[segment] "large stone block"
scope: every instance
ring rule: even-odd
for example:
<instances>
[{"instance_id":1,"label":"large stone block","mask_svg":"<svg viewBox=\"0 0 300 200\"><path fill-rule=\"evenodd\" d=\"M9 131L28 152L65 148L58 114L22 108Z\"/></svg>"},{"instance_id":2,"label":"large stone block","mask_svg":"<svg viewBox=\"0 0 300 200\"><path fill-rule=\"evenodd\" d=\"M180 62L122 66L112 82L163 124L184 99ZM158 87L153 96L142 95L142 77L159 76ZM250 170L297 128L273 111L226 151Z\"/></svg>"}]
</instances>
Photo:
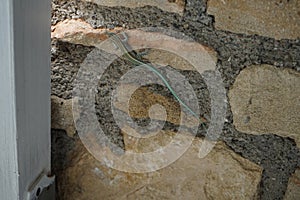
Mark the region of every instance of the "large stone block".
<instances>
[{"instance_id":1,"label":"large stone block","mask_svg":"<svg viewBox=\"0 0 300 200\"><path fill-rule=\"evenodd\" d=\"M197 71L214 70L216 66L211 64L217 62L217 54L215 50L211 48L195 42L192 42L168 36L162 33L152 33L139 30L124 30L128 35L128 43L132 48L143 47L151 48L144 57L154 63L162 65L169 65L180 70L196 70L193 66L196 62L199 67ZM74 19L70 20L65 20L56 24L54 27L52 25L51 38L56 38L60 40L76 44L80 44L88 46L98 46L102 42L108 38L106 32L108 31L117 33L123 30L120 28L116 28L112 30L108 30L103 28L93 29L91 25L84 21L79 19L77 20ZM158 49L159 46L169 47L169 49ZM185 60L187 58L190 60Z\"/></svg>"},{"instance_id":2,"label":"large stone block","mask_svg":"<svg viewBox=\"0 0 300 200\"><path fill-rule=\"evenodd\" d=\"M217 29L225 30L238 33L255 34L278 39L295 39L300 37L300 1L296 0L232 0L208 0L208 5L207 12L215 17L215 25Z\"/></svg>"},{"instance_id":3,"label":"large stone block","mask_svg":"<svg viewBox=\"0 0 300 200\"><path fill-rule=\"evenodd\" d=\"M150 6L154 6L159 8L165 11L172 12L180 14L182 14L184 9L185 3L185 1L183 0L125 0L127 1L121 0L82 0L84 1L91 2L104 6L111 6L109 7L122 6L132 8L141 7L149 5Z\"/></svg>"},{"instance_id":4,"label":"large stone block","mask_svg":"<svg viewBox=\"0 0 300 200\"><path fill-rule=\"evenodd\" d=\"M234 124L239 131L254 134L274 133L284 137L292 137L300 148L300 73L290 69L281 69L268 65L257 65L248 67L241 71L236 80L229 93L230 103L232 110Z\"/></svg>"},{"instance_id":5,"label":"large stone block","mask_svg":"<svg viewBox=\"0 0 300 200\"><path fill-rule=\"evenodd\" d=\"M236 154L222 143L218 143L210 153L203 159L198 158L198 151L202 141L201 139L196 139L184 155L175 162L165 168L149 173L129 173L117 171L100 164L84 147L79 141L72 154L69 156L71 160L63 172L59 174L58 183L59 193L62 199L67 200L75 199L80 200L94 199L92 200L133 199L199 199L203 200L210 199L252 199L256 197L257 188L260 182L262 170L260 167ZM139 146L139 148L149 149L149 146Z\"/></svg>"}]
</instances>

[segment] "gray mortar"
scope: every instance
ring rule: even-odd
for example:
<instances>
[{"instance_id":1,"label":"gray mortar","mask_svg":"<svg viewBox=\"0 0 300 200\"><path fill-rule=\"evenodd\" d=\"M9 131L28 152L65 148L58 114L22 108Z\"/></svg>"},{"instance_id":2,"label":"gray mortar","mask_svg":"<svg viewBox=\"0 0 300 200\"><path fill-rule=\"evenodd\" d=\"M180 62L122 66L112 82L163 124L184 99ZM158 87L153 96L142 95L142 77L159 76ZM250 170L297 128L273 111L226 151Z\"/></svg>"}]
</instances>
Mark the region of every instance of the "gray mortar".
<instances>
[{"instance_id":1,"label":"gray mortar","mask_svg":"<svg viewBox=\"0 0 300 200\"><path fill-rule=\"evenodd\" d=\"M255 35L249 36L215 29L213 25L214 18L206 14L206 3L201 0L188 0L183 17L177 14L165 12L157 8L147 6L142 8L131 9L122 7L108 7L100 6L90 3L85 3L78 0L73 1L65 0L53 0L52 25L65 19L78 18L84 19L95 28L100 27L112 28L117 27L135 28L156 26L168 28L185 33L199 43L209 46L216 50L218 54L217 68L221 73L227 90L231 87L236 77L244 67L254 64L270 64L282 68L290 68L300 72L300 40L279 40ZM290 176L300 164L300 152L295 143L292 139L280 137L268 132L263 135L253 135L240 132L235 129L232 124L232 113L228 104L227 121L221 138L233 151L263 167L263 173L259 189L259 197L263 200L283 199ZM52 94L65 98L71 98L72 84L80 63L93 48L61 42L53 41L52 64ZM207 102L208 94L202 95L206 88L198 77L194 77L188 72L180 72L185 73L197 94L202 100L199 104L205 115L209 117L209 112L204 108L210 108ZM106 105L101 103L96 105L98 110L108 115L105 125L107 132L112 131L111 139L115 144L123 145L119 131L111 117L108 117L111 113L107 109L103 112ZM99 85L104 93L101 95L107 95L113 87L116 78L121 72L112 67L110 73L113 77L108 76ZM167 122L164 129L176 130L176 125ZM155 86L151 86L153 91L163 91ZM123 66L127 63L116 61L119 66ZM144 122L140 120L139 124L147 124L146 118ZM169 93L165 91L161 93L171 97ZM56 148L64 150L64 146L56 146ZM98 115L100 124L102 117ZM63 140L65 144L71 140ZM198 136L203 136L200 130ZM110 85L105 81L110 81Z\"/></svg>"},{"instance_id":2,"label":"gray mortar","mask_svg":"<svg viewBox=\"0 0 300 200\"><path fill-rule=\"evenodd\" d=\"M85 47L81 45L71 44L67 45L63 42L53 39L51 42L51 85L52 89L51 93L61 98L68 99L72 98L72 94L73 86L72 84L80 67L80 65L86 57L86 55L94 49L94 47Z\"/></svg>"}]
</instances>

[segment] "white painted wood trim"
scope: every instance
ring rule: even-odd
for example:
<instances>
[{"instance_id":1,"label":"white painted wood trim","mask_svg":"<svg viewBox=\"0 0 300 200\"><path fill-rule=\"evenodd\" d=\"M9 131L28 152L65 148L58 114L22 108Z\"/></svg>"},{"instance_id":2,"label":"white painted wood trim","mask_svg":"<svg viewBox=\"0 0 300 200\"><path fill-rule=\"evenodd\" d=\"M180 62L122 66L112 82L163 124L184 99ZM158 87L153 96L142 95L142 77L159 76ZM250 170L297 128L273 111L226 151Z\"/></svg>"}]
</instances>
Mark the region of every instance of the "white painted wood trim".
<instances>
[{"instance_id":1,"label":"white painted wood trim","mask_svg":"<svg viewBox=\"0 0 300 200\"><path fill-rule=\"evenodd\" d=\"M7 0L1 1L0 12L0 75L0 145L0 191L1 199L8 200L17 199L18 195L18 176L17 153L16 119L15 96L14 87L15 89L14 78L13 46L12 23L12 2Z\"/></svg>"},{"instance_id":2,"label":"white painted wood trim","mask_svg":"<svg viewBox=\"0 0 300 200\"><path fill-rule=\"evenodd\" d=\"M50 171L50 18L50 0L2 0L0 7L0 105L0 200L20 200L24 199L30 186L41 173Z\"/></svg>"}]
</instances>

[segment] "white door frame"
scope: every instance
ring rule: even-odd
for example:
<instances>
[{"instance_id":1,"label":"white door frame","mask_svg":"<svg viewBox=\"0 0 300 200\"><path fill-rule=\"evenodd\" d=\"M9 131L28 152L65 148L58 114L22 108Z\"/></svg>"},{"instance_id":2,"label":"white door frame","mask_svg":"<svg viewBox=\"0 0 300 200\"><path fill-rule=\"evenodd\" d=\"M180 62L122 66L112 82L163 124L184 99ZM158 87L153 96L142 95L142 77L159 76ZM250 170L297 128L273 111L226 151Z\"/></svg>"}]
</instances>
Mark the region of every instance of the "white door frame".
<instances>
[{"instance_id":1,"label":"white door frame","mask_svg":"<svg viewBox=\"0 0 300 200\"><path fill-rule=\"evenodd\" d=\"M0 3L0 200L20 200L27 199L28 192L32 186L41 174L50 172L50 62L50 23L51 17L50 13L51 5L51 0L1 0Z\"/></svg>"}]
</instances>

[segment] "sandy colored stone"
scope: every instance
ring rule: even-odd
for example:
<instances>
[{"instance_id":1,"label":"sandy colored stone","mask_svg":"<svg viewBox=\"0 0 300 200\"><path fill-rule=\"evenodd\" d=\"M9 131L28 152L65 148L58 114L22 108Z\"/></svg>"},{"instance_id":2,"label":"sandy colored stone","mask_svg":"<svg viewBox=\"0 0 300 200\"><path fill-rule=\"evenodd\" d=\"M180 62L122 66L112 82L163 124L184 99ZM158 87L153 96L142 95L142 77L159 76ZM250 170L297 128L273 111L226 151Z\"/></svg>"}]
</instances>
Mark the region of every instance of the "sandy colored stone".
<instances>
[{"instance_id":1,"label":"sandy colored stone","mask_svg":"<svg viewBox=\"0 0 300 200\"><path fill-rule=\"evenodd\" d=\"M288 185L284 199L285 200L299 200L300 198L300 169L297 169L294 174L290 177L288 184Z\"/></svg>"},{"instance_id":2,"label":"sandy colored stone","mask_svg":"<svg viewBox=\"0 0 300 200\"><path fill-rule=\"evenodd\" d=\"M237 155L222 143L218 143L210 153L204 159L199 159L197 155L202 140L198 138L193 143L186 153L175 162L165 168L149 173L142 173L136 174L117 171L103 165L92 156L79 141L70 157L70 162L64 171L58 176L58 194L65 200L87 200L91 199L96 200L133 199L199 199L203 200L210 199L253 199L256 195L257 187L260 181L262 170L259 166Z\"/></svg>"},{"instance_id":3,"label":"sandy colored stone","mask_svg":"<svg viewBox=\"0 0 300 200\"><path fill-rule=\"evenodd\" d=\"M248 67L241 71L236 80L229 93L230 104L232 109L234 124L239 131L255 134L273 133L285 137L292 137L300 148L300 86L300 73L290 69L281 69L268 65L257 65Z\"/></svg>"},{"instance_id":4,"label":"sandy colored stone","mask_svg":"<svg viewBox=\"0 0 300 200\"><path fill-rule=\"evenodd\" d=\"M217 29L220 29L238 33L255 34L278 39L295 39L300 37L300 1L296 0L247 0L208 0L208 5L207 12L215 17L215 25Z\"/></svg>"},{"instance_id":5,"label":"sandy colored stone","mask_svg":"<svg viewBox=\"0 0 300 200\"><path fill-rule=\"evenodd\" d=\"M51 128L56 129L61 129L65 130L68 135L68 136L73 137L76 132L76 130L73 119L72 104L72 99L70 100L65 100L61 98L55 96L51 96Z\"/></svg>"},{"instance_id":6,"label":"sandy colored stone","mask_svg":"<svg viewBox=\"0 0 300 200\"><path fill-rule=\"evenodd\" d=\"M150 90L145 87L135 90L136 86L128 84L121 84L116 95L116 100L112 102L116 108L125 112L129 114L133 118L149 118L157 120L168 121L174 124L187 126L188 127L192 127L197 126L198 122L196 118L188 113L182 111L179 103L173 99L166 97L156 93L151 92ZM161 105L167 112L154 112L150 117L151 111L151 107L157 104ZM181 115L182 117L183 120L181 122ZM201 118L203 120L206 122L206 120ZM130 96L131 92L133 94Z\"/></svg>"},{"instance_id":7,"label":"sandy colored stone","mask_svg":"<svg viewBox=\"0 0 300 200\"><path fill-rule=\"evenodd\" d=\"M145 138L139 138L128 135L129 130L128 132L125 126L125 131L122 132L125 145L125 149L134 152L139 153L143 153L155 151L157 149L165 146L171 142L175 135L175 133L171 131L164 131L162 130L155 134L151 134L151 138L149 140L149 137Z\"/></svg>"},{"instance_id":8,"label":"sandy colored stone","mask_svg":"<svg viewBox=\"0 0 300 200\"><path fill-rule=\"evenodd\" d=\"M164 66L169 65L176 69L183 70L196 70L201 73L206 70L215 70L215 64L217 61L217 53L212 49L195 42L191 42L180 39L177 39L160 33L152 32L147 32L140 30L125 30L128 37L128 44L133 49L140 49L146 48L150 49L145 56L150 62ZM120 29L109 30L100 28L98 29L93 29L91 25L79 19L73 19L71 20L67 19L53 26L52 25L51 37L67 42L89 46L96 46L108 52L119 56L123 53L110 41L108 39L106 32L108 31L117 33L123 31Z\"/></svg>"},{"instance_id":9,"label":"sandy colored stone","mask_svg":"<svg viewBox=\"0 0 300 200\"><path fill-rule=\"evenodd\" d=\"M145 58L147 58L155 64L156 63L162 65L169 65L177 69L184 70L196 70L201 73L207 70L215 70L217 59L217 54L215 50L209 47L205 46L193 41L188 41L184 39L179 39L163 34L159 32L148 32L140 30L131 30L126 32L128 35L128 42L133 49L143 48L148 49L152 49L149 51L149 55L146 54ZM185 65L180 66L181 63ZM189 37L188 40L192 40ZM179 61L179 63L176 62Z\"/></svg>"},{"instance_id":10,"label":"sandy colored stone","mask_svg":"<svg viewBox=\"0 0 300 200\"><path fill-rule=\"evenodd\" d=\"M158 64L162 66L164 66L168 65L180 70L192 70L190 71L196 70L189 62L181 57L170 52L165 51L156 49L157 50L151 50L148 50L146 54L142 57L144 58L148 61L152 63ZM212 54L214 53L209 50L207 51L211 52ZM217 56L213 57L216 58L216 57Z\"/></svg>"},{"instance_id":11,"label":"sandy colored stone","mask_svg":"<svg viewBox=\"0 0 300 200\"><path fill-rule=\"evenodd\" d=\"M184 7L185 5L185 1L183 0L125 0L127 1L121 0L82 0L84 1L91 2L104 6L109 6L111 7L120 6L132 8L148 6L152 6L157 7L164 11L177 13L181 15L183 14Z\"/></svg>"},{"instance_id":12,"label":"sandy colored stone","mask_svg":"<svg viewBox=\"0 0 300 200\"><path fill-rule=\"evenodd\" d=\"M62 21L51 27L51 38L56 38L67 42L89 46L94 46L99 43L108 38L109 37L105 34L107 30L108 29L103 29L101 28L97 29L93 29L91 25L84 21L80 19L67 19L63 21ZM120 29L116 29L114 30L118 30Z\"/></svg>"}]
</instances>

